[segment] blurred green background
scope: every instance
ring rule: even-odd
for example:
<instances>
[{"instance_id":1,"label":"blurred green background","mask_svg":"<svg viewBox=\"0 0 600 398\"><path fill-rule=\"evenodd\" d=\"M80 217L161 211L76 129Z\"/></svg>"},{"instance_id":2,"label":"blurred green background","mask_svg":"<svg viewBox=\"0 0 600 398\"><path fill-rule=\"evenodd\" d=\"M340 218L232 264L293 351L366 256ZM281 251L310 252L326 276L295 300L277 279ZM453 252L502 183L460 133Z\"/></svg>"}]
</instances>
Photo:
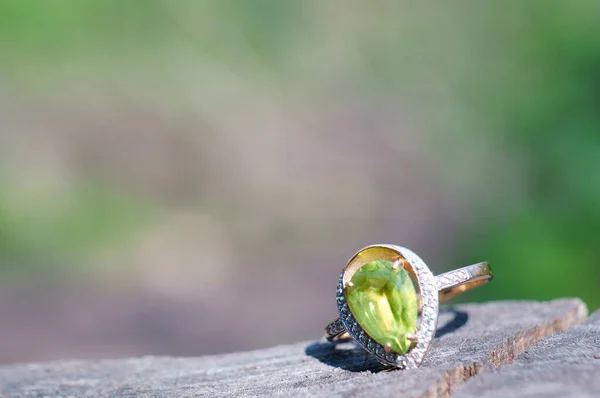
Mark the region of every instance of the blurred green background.
<instances>
[{"instance_id":1,"label":"blurred green background","mask_svg":"<svg viewBox=\"0 0 600 398\"><path fill-rule=\"evenodd\" d=\"M581 297L592 310L600 307L600 245L600 1L460 1L445 5L423 2L332 0L144 1L0 0L0 315L0 362L65 358L89 358L151 354L194 355L231 351L319 337L323 327L335 314L333 291L340 271L353 252L371 243L397 243L417 251L436 273L484 260L490 261L497 275L493 283L464 295L463 301Z\"/></svg>"}]
</instances>

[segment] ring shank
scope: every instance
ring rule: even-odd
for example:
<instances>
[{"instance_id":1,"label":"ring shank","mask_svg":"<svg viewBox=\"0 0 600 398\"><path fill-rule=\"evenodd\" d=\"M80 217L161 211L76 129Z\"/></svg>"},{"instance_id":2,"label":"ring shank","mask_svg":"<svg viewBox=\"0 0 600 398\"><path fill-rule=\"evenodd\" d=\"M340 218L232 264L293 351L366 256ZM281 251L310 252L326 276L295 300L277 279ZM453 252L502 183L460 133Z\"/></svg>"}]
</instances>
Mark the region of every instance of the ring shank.
<instances>
[{"instance_id":1,"label":"ring shank","mask_svg":"<svg viewBox=\"0 0 600 398\"><path fill-rule=\"evenodd\" d=\"M439 303L447 301L458 295L490 281L493 277L493 271L486 261L480 263L468 266L455 270L450 271L436 276L436 282L439 293Z\"/></svg>"},{"instance_id":2,"label":"ring shank","mask_svg":"<svg viewBox=\"0 0 600 398\"><path fill-rule=\"evenodd\" d=\"M460 294L486 283L493 278L493 271L486 261L477 264L471 265L444 273L436 276L436 283L439 294L439 302L445 302ZM346 332L342 323L337 317L335 320L328 324L325 330L325 337L331 341L345 340L349 336Z\"/></svg>"}]
</instances>

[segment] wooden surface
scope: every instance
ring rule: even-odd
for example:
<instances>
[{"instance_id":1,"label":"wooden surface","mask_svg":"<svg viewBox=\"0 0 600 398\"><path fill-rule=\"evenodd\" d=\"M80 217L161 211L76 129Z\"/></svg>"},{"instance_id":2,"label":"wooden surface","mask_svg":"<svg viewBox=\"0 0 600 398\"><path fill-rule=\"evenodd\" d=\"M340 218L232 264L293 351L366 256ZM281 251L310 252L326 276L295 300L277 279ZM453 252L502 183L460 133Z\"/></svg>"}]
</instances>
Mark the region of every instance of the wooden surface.
<instances>
[{"instance_id":1,"label":"wooden surface","mask_svg":"<svg viewBox=\"0 0 600 398\"><path fill-rule=\"evenodd\" d=\"M583 396L598 396L600 375L600 359L593 358L600 350L599 338L600 314L595 314L584 325L574 326L586 320L586 306L578 299L562 299L549 302L498 302L450 307L441 314L438 335L422 367L408 371L386 371L362 351L349 344L334 345L321 340L274 347L262 350L196 358L149 357L91 362L68 361L0 367L0 397L105 397L274 396L392 396L396 397L439 396L571 396L574 391Z\"/></svg>"},{"instance_id":2,"label":"wooden surface","mask_svg":"<svg viewBox=\"0 0 600 398\"><path fill-rule=\"evenodd\" d=\"M457 390L455 396L460 397L481 397L481 391L486 390L487 396L502 398L514 396L517 392L522 397L600 397L600 311L596 311L583 325L574 326L562 333L558 333L547 337L539 341L530 347L512 363L481 375L470 380Z\"/></svg>"}]
</instances>

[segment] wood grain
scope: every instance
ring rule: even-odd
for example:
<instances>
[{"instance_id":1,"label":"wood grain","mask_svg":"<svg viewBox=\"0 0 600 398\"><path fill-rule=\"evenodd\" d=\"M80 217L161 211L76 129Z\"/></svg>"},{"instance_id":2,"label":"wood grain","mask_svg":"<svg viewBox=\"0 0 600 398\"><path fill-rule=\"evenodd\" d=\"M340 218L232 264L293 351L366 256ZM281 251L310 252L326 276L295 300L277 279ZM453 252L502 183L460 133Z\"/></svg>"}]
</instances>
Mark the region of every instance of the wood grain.
<instances>
[{"instance_id":1,"label":"wood grain","mask_svg":"<svg viewBox=\"0 0 600 398\"><path fill-rule=\"evenodd\" d=\"M429 397L448 396L469 379L481 379L485 374L502 376L493 369L509 363L542 337L557 333L583 321L588 313L585 305L579 299L561 299L548 302L520 301L462 305L448 308L441 313L437 336L422 368L408 371L387 371L361 350L348 343L335 345L321 340L278 346L262 350L193 358L148 357L90 362L80 361L64 361L0 367L0 392L2 397L105 397L179 397L202 396L218 397L281 396L360 396ZM478 388L486 388L485 384L466 387L461 393L467 396ZM518 359L536 361L529 351ZM584 329L573 329L585 336Z\"/></svg>"},{"instance_id":2,"label":"wood grain","mask_svg":"<svg viewBox=\"0 0 600 398\"><path fill-rule=\"evenodd\" d=\"M486 397L502 398L514 396L527 397L600 397L600 311L596 311L583 325L574 326L564 332L552 335L542 339L530 347L511 364L481 375L468 381L456 392L455 397L480 397L484 391Z\"/></svg>"}]
</instances>

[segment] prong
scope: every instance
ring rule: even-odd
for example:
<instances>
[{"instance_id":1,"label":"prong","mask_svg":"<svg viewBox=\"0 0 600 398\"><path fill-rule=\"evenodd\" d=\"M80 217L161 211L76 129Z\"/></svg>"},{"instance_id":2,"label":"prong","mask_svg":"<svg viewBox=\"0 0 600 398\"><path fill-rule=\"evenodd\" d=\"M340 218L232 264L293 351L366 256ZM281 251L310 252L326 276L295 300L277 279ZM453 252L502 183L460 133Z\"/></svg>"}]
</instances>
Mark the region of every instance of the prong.
<instances>
[{"instance_id":1,"label":"prong","mask_svg":"<svg viewBox=\"0 0 600 398\"><path fill-rule=\"evenodd\" d=\"M418 340L417 341L417 336L415 334L409 333L408 333L406 337L409 341L416 343Z\"/></svg>"},{"instance_id":2,"label":"prong","mask_svg":"<svg viewBox=\"0 0 600 398\"><path fill-rule=\"evenodd\" d=\"M403 264L401 259L399 259L395 261L392 265L392 269L395 270L399 269Z\"/></svg>"},{"instance_id":3,"label":"prong","mask_svg":"<svg viewBox=\"0 0 600 398\"><path fill-rule=\"evenodd\" d=\"M386 353L390 353L392 350L391 342L390 344L389 342L387 343L383 346Z\"/></svg>"},{"instance_id":4,"label":"prong","mask_svg":"<svg viewBox=\"0 0 600 398\"><path fill-rule=\"evenodd\" d=\"M351 282L353 281L348 281L344 286L344 288L346 288L354 286L355 285Z\"/></svg>"}]
</instances>

